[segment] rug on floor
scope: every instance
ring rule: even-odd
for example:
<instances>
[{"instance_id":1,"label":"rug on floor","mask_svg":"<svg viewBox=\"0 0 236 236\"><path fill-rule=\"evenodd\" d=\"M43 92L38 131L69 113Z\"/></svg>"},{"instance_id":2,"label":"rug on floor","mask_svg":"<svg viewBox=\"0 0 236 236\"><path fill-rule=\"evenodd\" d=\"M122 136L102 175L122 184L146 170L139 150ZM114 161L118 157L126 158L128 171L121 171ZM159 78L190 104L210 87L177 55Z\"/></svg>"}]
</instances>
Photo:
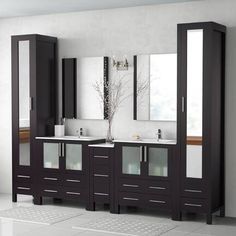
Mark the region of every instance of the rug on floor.
<instances>
[{"instance_id":1,"label":"rug on floor","mask_svg":"<svg viewBox=\"0 0 236 236\"><path fill-rule=\"evenodd\" d=\"M35 223L40 224L49 225L53 224L73 218L77 216L82 215L82 213L76 210L71 209L56 209L52 207L48 206L34 206L30 207L16 207L9 209L0 211L0 218L3 219L10 219L16 221L31 223Z\"/></svg>"},{"instance_id":2,"label":"rug on floor","mask_svg":"<svg viewBox=\"0 0 236 236\"><path fill-rule=\"evenodd\" d=\"M114 217L95 219L89 221L85 223L82 223L72 227L72 228L76 229L107 233L113 233L121 235L140 236L158 236L163 234L175 228L176 226L172 224L164 223L158 223L152 222L133 219L120 216L116 217Z\"/></svg>"}]
</instances>

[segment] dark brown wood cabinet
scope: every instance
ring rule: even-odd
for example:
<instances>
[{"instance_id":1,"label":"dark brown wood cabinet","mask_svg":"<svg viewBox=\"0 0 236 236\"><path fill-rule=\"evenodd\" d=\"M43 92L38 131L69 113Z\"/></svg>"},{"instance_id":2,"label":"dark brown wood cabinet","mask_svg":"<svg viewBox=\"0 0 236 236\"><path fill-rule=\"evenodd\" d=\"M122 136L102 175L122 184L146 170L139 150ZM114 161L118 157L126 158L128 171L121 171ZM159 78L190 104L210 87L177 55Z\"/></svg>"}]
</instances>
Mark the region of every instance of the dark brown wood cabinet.
<instances>
[{"instance_id":1,"label":"dark brown wood cabinet","mask_svg":"<svg viewBox=\"0 0 236 236\"><path fill-rule=\"evenodd\" d=\"M21 194L34 195L36 172L37 166L34 165L34 161L37 156L37 145L35 141L35 136L44 136L53 135L54 126L56 117L56 100L57 68L57 38L41 35L34 34L30 35L26 35L12 36L11 42L12 44L12 177L12 192L13 202L17 201L17 194Z\"/></svg>"},{"instance_id":2,"label":"dark brown wood cabinet","mask_svg":"<svg viewBox=\"0 0 236 236\"><path fill-rule=\"evenodd\" d=\"M224 216L224 117L225 57L225 41L226 27L222 25L212 22L184 24L178 25L178 100L177 137L179 152L179 159L176 167L180 173L179 192L180 199L179 212L198 212L207 214L207 224L212 224L212 214L219 209ZM190 136L202 141L196 145L188 142Z\"/></svg>"}]
</instances>

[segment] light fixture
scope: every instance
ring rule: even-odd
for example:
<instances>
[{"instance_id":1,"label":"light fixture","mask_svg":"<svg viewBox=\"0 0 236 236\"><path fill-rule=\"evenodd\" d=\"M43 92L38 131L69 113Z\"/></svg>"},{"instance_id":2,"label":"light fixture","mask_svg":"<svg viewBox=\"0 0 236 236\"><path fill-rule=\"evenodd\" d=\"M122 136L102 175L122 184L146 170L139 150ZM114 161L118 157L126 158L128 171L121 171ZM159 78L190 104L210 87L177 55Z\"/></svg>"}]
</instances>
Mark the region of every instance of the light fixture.
<instances>
[{"instance_id":1,"label":"light fixture","mask_svg":"<svg viewBox=\"0 0 236 236\"><path fill-rule=\"evenodd\" d=\"M129 65L128 62L127 58L125 56L124 59L119 61L118 59L117 61L113 55L113 67L117 67L116 68L117 71L121 71L128 70Z\"/></svg>"}]
</instances>

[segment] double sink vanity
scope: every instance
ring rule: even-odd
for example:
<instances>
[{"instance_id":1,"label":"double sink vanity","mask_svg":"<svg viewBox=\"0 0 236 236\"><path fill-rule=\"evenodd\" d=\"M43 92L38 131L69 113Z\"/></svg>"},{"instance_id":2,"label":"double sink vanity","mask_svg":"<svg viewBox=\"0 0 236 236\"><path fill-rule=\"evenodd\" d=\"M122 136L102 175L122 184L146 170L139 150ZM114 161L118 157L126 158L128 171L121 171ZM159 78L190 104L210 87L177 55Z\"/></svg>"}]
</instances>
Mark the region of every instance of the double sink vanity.
<instances>
[{"instance_id":1,"label":"double sink vanity","mask_svg":"<svg viewBox=\"0 0 236 236\"><path fill-rule=\"evenodd\" d=\"M84 203L87 210L95 210L97 204L109 204L111 213L120 213L121 206L134 206L157 211L169 211L173 220L181 220L184 213L188 212L205 214L207 223L212 224L212 214L219 211L221 216L225 215L224 178L224 102L225 43L226 27L213 22L177 24L177 53L142 55L133 55L133 82L132 86L133 108L132 120L129 124L135 125L140 130L144 121L146 131L148 126L157 128L176 127L165 133L174 133L175 140L163 139L159 137L155 139L128 139L115 139L112 144L106 142L106 137L70 136L55 137L54 128L61 116L69 121L79 124L80 120L89 120L86 127L91 131L94 126L93 119L109 120L110 116L109 103L106 99L112 89L108 86L114 86L119 88L120 84L109 78L110 57L80 58L62 58L62 86L59 86L58 71L58 38L36 34L12 36L12 178L12 199L16 203L18 194L32 195L35 204L43 204L43 197L72 200ZM123 65L116 68L128 69L128 60L123 64L116 62L112 65ZM58 114L57 108L60 101L62 106L62 115ZM58 98L58 87L62 87L62 98ZM120 124L123 128L130 132L128 125ZM102 103L98 98L98 91L100 96Z\"/></svg>"}]
</instances>

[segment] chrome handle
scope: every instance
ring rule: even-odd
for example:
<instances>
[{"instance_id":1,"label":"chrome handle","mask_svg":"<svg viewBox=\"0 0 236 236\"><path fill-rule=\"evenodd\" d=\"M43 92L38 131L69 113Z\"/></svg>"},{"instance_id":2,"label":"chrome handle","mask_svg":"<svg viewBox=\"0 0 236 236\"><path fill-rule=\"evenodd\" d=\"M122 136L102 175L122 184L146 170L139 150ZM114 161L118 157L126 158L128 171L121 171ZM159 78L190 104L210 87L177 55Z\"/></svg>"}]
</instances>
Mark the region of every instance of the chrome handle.
<instances>
[{"instance_id":1,"label":"chrome handle","mask_svg":"<svg viewBox=\"0 0 236 236\"><path fill-rule=\"evenodd\" d=\"M44 181L45 180L57 181L59 179L56 178L44 177Z\"/></svg>"},{"instance_id":2,"label":"chrome handle","mask_svg":"<svg viewBox=\"0 0 236 236\"><path fill-rule=\"evenodd\" d=\"M57 193L59 191L55 190L51 190L45 189L44 192L53 193Z\"/></svg>"},{"instance_id":3,"label":"chrome handle","mask_svg":"<svg viewBox=\"0 0 236 236\"><path fill-rule=\"evenodd\" d=\"M104 196L108 196L110 194L102 193L95 192L94 195Z\"/></svg>"},{"instance_id":4,"label":"chrome handle","mask_svg":"<svg viewBox=\"0 0 236 236\"><path fill-rule=\"evenodd\" d=\"M149 200L149 202L156 203L165 204L166 202L165 201L157 200Z\"/></svg>"},{"instance_id":5,"label":"chrome handle","mask_svg":"<svg viewBox=\"0 0 236 236\"><path fill-rule=\"evenodd\" d=\"M182 97L181 104L181 108L182 112L185 112L185 97Z\"/></svg>"},{"instance_id":6,"label":"chrome handle","mask_svg":"<svg viewBox=\"0 0 236 236\"><path fill-rule=\"evenodd\" d=\"M29 179L30 177L31 176L23 175L17 175L18 178L25 178Z\"/></svg>"},{"instance_id":7,"label":"chrome handle","mask_svg":"<svg viewBox=\"0 0 236 236\"><path fill-rule=\"evenodd\" d=\"M66 192L66 194L71 195L80 195L80 193L78 192Z\"/></svg>"},{"instance_id":8,"label":"chrome handle","mask_svg":"<svg viewBox=\"0 0 236 236\"><path fill-rule=\"evenodd\" d=\"M58 143L58 157L62 156L61 155L61 143Z\"/></svg>"},{"instance_id":9,"label":"chrome handle","mask_svg":"<svg viewBox=\"0 0 236 236\"><path fill-rule=\"evenodd\" d=\"M137 198L133 198L123 197L123 200L127 200L136 201L140 200Z\"/></svg>"},{"instance_id":10,"label":"chrome handle","mask_svg":"<svg viewBox=\"0 0 236 236\"><path fill-rule=\"evenodd\" d=\"M150 189L165 190L167 188L164 187L159 187L153 186L149 186Z\"/></svg>"},{"instance_id":11,"label":"chrome handle","mask_svg":"<svg viewBox=\"0 0 236 236\"><path fill-rule=\"evenodd\" d=\"M65 144L64 143L60 144L62 145L62 157L65 157Z\"/></svg>"},{"instance_id":12,"label":"chrome handle","mask_svg":"<svg viewBox=\"0 0 236 236\"><path fill-rule=\"evenodd\" d=\"M99 158L108 159L110 157L107 156L95 155L94 158Z\"/></svg>"},{"instance_id":13,"label":"chrome handle","mask_svg":"<svg viewBox=\"0 0 236 236\"><path fill-rule=\"evenodd\" d=\"M68 182L80 183L81 181L80 180L66 179L67 183Z\"/></svg>"},{"instance_id":14,"label":"chrome handle","mask_svg":"<svg viewBox=\"0 0 236 236\"><path fill-rule=\"evenodd\" d=\"M129 187L138 188L140 186L138 185L133 185L127 184L123 184L124 187Z\"/></svg>"},{"instance_id":15,"label":"chrome handle","mask_svg":"<svg viewBox=\"0 0 236 236\"><path fill-rule=\"evenodd\" d=\"M183 205L187 206L198 207L202 207L202 205L200 204L194 204L186 203Z\"/></svg>"},{"instance_id":16,"label":"chrome handle","mask_svg":"<svg viewBox=\"0 0 236 236\"><path fill-rule=\"evenodd\" d=\"M26 187L17 187L17 189L22 190L30 190L30 188Z\"/></svg>"},{"instance_id":17,"label":"chrome handle","mask_svg":"<svg viewBox=\"0 0 236 236\"><path fill-rule=\"evenodd\" d=\"M147 162L147 146L144 146L144 162Z\"/></svg>"},{"instance_id":18,"label":"chrome handle","mask_svg":"<svg viewBox=\"0 0 236 236\"><path fill-rule=\"evenodd\" d=\"M140 146L139 154L140 160L140 162L144 161L141 159L143 159L142 156L143 146Z\"/></svg>"},{"instance_id":19,"label":"chrome handle","mask_svg":"<svg viewBox=\"0 0 236 236\"><path fill-rule=\"evenodd\" d=\"M108 175L96 174L94 174L94 177L106 177L106 178L110 176Z\"/></svg>"},{"instance_id":20,"label":"chrome handle","mask_svg":"<svg viewBox=\"0 0 236 236\"><path fill-rule=\"evenodd\" d=\"M202 193L202 191L200 190L196 190L188 189L183 190L186 192L198 193Z\"/></svg>"}]
</instances>

